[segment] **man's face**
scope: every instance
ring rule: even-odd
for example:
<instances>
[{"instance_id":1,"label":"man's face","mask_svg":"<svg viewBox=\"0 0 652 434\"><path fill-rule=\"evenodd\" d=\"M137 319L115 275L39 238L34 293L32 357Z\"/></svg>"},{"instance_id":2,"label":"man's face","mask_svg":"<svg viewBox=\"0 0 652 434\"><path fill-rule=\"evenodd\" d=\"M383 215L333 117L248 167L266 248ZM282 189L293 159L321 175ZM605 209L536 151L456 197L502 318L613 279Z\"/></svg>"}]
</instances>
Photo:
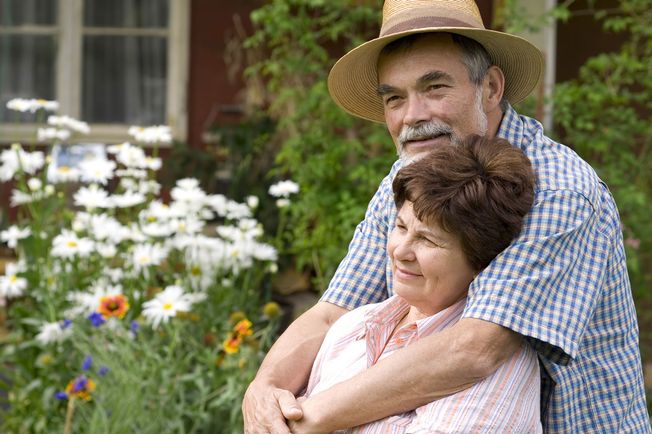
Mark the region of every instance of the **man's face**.
<instances>
[{"instance_id":1,"label":"man's face","mask_svg":"<svg viewBox=\"0 0 652 434\"><path fill-rule=\"evenodd\" d=\"M379 91L383 101L386 124L400 156L411 158L445 141L457 141L473 133L483 135L487 133L487 117L482 105L482 86L476 86L470 81L468 71L462 60L461 51L448 34L433 34L419 39L406 50L398 50L380 58L378 65Z\"/></svg>"}]
</instances>

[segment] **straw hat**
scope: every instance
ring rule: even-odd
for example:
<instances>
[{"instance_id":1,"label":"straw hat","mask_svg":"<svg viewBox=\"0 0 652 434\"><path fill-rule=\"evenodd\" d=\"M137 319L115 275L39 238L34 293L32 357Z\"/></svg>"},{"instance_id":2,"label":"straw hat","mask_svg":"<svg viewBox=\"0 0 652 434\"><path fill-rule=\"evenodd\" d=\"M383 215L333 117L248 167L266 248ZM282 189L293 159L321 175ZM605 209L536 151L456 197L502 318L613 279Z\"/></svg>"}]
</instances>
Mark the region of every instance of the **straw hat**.
<instances>
[{"instance_id":1,"label":"straw hat","mask_svg":"<svg viewBox=\"0 0 652 434\"><path fill-rule=\"evenodd\" d=\"M380 51L390 42L411 34L442 32L455 33L471 38L483 45L491 57L492 63L500 67L505 76L505 86L504 95L512 104L521 101L533 90L542 75L543 67L543 56L537 48L525 39L506 33L485 29L477 6L473 0L386 0L384 4L382 24L379 37L356 47L341 58L331 69L328 79L328 85L330 93L335 102L346 111L356 116L376 122L384 122L383 105L377 93L378 80L377 75L377 62Z\"/></svg>"}]
</instances>

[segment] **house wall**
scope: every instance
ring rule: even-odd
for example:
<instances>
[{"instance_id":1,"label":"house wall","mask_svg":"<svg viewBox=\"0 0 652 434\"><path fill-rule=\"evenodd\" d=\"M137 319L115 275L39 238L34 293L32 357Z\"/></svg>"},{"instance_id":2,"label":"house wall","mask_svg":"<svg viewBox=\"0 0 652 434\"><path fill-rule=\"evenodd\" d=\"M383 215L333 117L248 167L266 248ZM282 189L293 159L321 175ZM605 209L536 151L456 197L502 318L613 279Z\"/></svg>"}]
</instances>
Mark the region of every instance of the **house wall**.
<instances>
[{"instance_id":1,"label":"house wall","mask_svg":"<svg viewBox=\"0 0 652 434\"><path fill-rule=\"evenodd\" d=\"M214 0L192 0L190 23L190 49L188 95L188 142L191 147L204 147L203 135L206 127L215 122L234 122L240 118L239 110L241 90L244 84L241 78L242 71L234 69L237 65L224 59L228 51L227 47L238 36L239 26L250 34L251 26L249 18L250 13L265 2L261 0L218 1Z\"/></svg>"}]
</instances>

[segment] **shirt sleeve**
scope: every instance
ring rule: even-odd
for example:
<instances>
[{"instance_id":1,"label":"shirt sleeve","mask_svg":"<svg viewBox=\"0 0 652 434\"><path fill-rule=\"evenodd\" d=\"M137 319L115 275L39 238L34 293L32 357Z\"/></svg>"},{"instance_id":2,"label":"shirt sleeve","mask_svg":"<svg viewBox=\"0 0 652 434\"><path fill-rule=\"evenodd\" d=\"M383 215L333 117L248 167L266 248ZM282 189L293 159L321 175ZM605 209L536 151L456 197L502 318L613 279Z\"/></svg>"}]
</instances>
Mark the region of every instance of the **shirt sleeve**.
<instances>
[{"instance_id":1,"label":"shirt sleeve","mask_svg":"<svg viewBox=\"0 0 652 434\"><path fill-rule=\"evenodd\" d=\"M385 273L387 264L386 249L388 233L394 224L395 214L392 187L392 181L401 164L400 159L393 166L389 174L384 178L369 204L363 221L357 226L349 246L347 254L338 267L327 289L322 296L321 301L326 301L350 310L365 304L380 302L388 297L388 292Z\"/></svg>"},{"instance_id":2,"label":"shirt sleeve","mask_svg":"<svg viewBox=\"0 0 652 434\"><path fill-rule=\"evenodd\" d=\"M582 194L571 190L537 191L534 207L525 219L523 230L517 239L504 251L474 280L469 290L469 299L463 317L480 319L498 324L524 335L541 355L554 363L565 365L577 354L578 348L597 303L609 256L609 240L601 231L597 220L599 216L589 200Z\"/></svg>"}]
</instances>

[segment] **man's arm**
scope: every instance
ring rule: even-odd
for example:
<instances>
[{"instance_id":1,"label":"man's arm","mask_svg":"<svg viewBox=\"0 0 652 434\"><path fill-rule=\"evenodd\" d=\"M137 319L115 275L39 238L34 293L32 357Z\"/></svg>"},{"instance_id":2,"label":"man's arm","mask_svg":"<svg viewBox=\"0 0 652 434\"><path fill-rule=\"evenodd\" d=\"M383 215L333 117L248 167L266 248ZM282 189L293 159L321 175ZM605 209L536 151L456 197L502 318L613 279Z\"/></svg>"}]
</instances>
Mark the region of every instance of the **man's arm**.
<instances>
[{"instance_id":1,"label":"man's arm","mask_svg":"<svg viewBox=\"0 0 652 434\"><path fill-rule=\"evenodd\" d=\"M245 433L252 434L267 433L282 434L290 432L284 419L296 419L302 417L302 411L294 396L305 386L321 344L331 324L348 310L327 302L319 302L291 324L275 343L266 356L254 380L248 388L244 398L242 407L245 425Z\"/></svg>"},{"instance_id":2,"label":"man's arm","mask_svg":"<svg viewBox=\"0 0 652 434\"><path fill-rule=\"evenodd\" d=\"M303 418L290 424L293 433L324 433L365 423L414 409L436 399L465 389L490 375L519 349L523 337L505 328L485 321L470 319L462 319L455 325L439 333L426 337L411 345L399 350L353 378L317 395L312 396L302 403Z\"/></svg>"}]
</instances>

